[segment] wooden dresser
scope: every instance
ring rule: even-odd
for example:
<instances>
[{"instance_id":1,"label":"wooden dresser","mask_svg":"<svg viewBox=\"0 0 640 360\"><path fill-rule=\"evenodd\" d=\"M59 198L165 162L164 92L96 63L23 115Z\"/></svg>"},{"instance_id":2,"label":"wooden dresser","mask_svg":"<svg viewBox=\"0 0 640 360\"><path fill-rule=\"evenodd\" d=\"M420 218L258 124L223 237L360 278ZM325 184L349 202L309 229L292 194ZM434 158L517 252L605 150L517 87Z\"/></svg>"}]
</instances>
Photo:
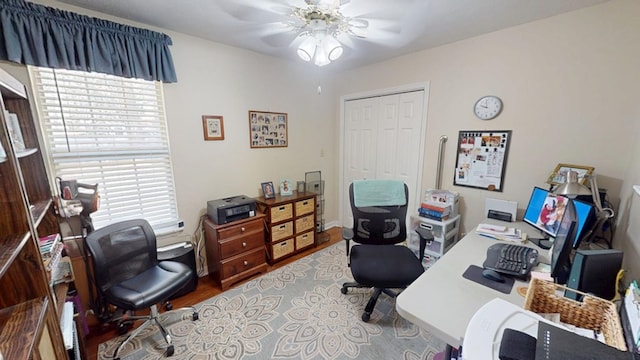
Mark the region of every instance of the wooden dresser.
<instances>
[{"instance_id":1,"label":"wooden dresser","mask_svg":"<svg viewBox=\"0 0 640 360\"><path fill-rule=\"evenodd\" d=\"M315 245L316 203L316 193L299 193L294 191L292 196L282 196L278 195L272 199L257 198L258 209L266 215L267 230L266 245L269 257L269 263L272 264L282 259Z\"/></svg>"},{"instance_id":2,"label":"wooden dresser","mask_svg":"<svg viewBox=\"0 0 640 360\"><path fill-rule=\"evenodd\" d=\"M260 213L256 216L231 222L226 224L216 224L208 218L204 221L207 262L209 275L215 279L224 291L231 285L257 273L265 273L267 269L264 241L264 223L265 215Z\"/></svg>"}]
</instances>

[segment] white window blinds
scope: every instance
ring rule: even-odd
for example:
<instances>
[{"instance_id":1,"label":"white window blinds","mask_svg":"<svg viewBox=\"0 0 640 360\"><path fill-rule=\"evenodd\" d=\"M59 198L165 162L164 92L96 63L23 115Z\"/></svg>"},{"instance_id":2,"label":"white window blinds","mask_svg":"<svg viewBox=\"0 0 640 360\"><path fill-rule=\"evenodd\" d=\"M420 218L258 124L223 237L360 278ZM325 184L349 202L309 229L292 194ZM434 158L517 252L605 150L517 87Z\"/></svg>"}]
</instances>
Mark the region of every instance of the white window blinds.
<instances>
[{"instance_id":1,"label":"white window blinds","mask_svg":"<svg viewBox=\"0 0 640 360\"><path fill-rule=\"evenodd\" d=\"M79 183L99 184L100 209L91 215L95 229L114 222L135 218L144 218L158 231L176 226L178 218L161 82L124 78L104 74L35 67L30 66L29 71L45 144L53 174L65 180L77 179Z\"/></svg>"}]
</instances>

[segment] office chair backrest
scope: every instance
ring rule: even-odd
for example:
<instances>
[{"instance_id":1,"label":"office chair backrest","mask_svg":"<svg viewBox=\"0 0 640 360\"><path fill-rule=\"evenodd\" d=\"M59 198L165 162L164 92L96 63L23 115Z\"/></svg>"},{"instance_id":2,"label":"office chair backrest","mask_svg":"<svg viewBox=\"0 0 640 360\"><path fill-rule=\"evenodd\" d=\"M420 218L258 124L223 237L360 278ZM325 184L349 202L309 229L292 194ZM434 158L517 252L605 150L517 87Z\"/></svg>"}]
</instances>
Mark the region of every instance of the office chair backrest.
<instances>
[{"instance_id":1,"label":"office chair backrest","mask_svg":"<svg viewBox=\"0 0 640 360\"><path fill-rule=\"evenodd\" d=\"M353 240L361 244L396 244L406 240L406 218L408 199L408 187L404 183L404 194L405 198L404 205L356 207L354 200L354 186L352 182L349 188L350 203L353 216Z\"/></svg>"},{"instance_id":2,"label":"office chair backrest","mask_svg":"<svg viewBox=\"0 0 640 360\"><path fill-rule=\"evenodd\" d=\"M93 258L94 271L98 289L103 292L115 285L131 278L158 264L156 238L154 231L146 220L129 220L109 225L90 233L86 239L86 244Z\"/></svg>"}]
</instances>

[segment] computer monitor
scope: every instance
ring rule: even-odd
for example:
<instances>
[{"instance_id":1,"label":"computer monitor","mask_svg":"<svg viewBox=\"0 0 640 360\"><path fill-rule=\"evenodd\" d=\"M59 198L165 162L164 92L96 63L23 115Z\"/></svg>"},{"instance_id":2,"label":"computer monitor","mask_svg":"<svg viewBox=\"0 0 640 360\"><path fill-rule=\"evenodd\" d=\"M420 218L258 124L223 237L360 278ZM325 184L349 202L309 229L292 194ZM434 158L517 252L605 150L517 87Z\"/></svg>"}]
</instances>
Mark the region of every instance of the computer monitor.
<instances>
[{"instance_id":1,"label":"computer monitor","mask_svg":"<svg viewBox=\"0 0 640 360\"><path fill-rule=\"evenodd\" d=\"M545 237L556 237L566 205L570 201L566 196L552 194L548 191L538 187L534 187L533 191L526 209L523 220L543 233ZM536 242L533 238L532 242Z\"/></svg>"},{"instance_id":2,"label":"computer monitor","mask_svg":"<svg viewBox=\"0 0 640 360\"><path fill-rule=\"evenodd\" d=\"M588 240L593 232L596 220L596 214L595 207L590 203L581 200L573 199L572 201L574 204L576 211L577 220L577 224L575 240L573 244L573 248L576 249L578 248L583 240Z\"/></svg>"},{"instance_id":3,"label":"computer monitor","mask_svg":"<svg viewBox=\"0 0 640 360\"><path fill-rule=\"evenodd\" d=\"M573 201L568 201L566 204L563 217L555 236L553 243L551 259L551 276L557 284L566 284L571 268L571 254L576 235L577 221L576 211Z\"/></svg>"}]
</instances>

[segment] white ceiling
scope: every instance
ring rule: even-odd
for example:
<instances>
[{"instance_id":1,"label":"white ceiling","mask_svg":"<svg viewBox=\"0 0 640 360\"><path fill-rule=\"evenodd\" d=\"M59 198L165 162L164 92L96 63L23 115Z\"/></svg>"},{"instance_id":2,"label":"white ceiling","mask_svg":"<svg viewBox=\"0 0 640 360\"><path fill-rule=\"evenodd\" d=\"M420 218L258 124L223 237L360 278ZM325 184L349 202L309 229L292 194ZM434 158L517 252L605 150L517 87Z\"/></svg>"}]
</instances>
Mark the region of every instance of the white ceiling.
<instances>
[{"instance_id":1,"label":"white ceiling","mask_svg":"<svg viewBox=\"0 0 640 360\"><path fill-rule=\"evenodd\" d=\"M389 59L401 55L445 44L605 2L610 0L352 0L341 7L344 16L359 17L370 21L366 39L353 38L343 34L339 38L346 46L343 56L335 62L326 66L327 70L345 70ZM150 25L273 56L299 61L295 49L298 43L295 33L286 29L281 23L287 19L286 13L294 6L304 7L304 0L57 0L65 3Z\"/></svg>"}]
</instances>

